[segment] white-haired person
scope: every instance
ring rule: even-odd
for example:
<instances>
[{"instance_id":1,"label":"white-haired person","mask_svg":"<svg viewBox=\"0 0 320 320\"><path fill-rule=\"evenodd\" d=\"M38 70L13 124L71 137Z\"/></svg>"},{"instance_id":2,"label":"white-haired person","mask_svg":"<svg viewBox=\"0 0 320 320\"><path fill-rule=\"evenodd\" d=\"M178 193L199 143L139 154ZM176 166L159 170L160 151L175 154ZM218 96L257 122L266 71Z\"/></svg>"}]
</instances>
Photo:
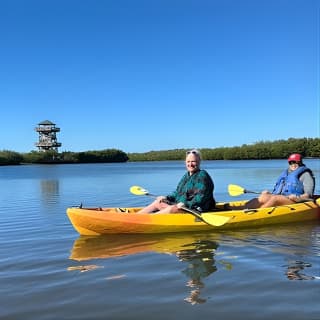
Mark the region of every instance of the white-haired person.
<instances>
[{"instance_id":1,"label":"white-haired person","mask_svg":"<svg viewBox=\"0 0 320 320\"><path fill-rule=\"evenodd\" d=\"M214 188L214 183L207 171L200 168L201 158L200 151L194 149L186 152L185 164L187 171L182 177L177 186L175 191L166 196L158 196L155 201L139 211L139 213L169 213L186 212L181 208L184 207L202 212L206 212L212 210L215 206L215 202L213 194Z\"/></svg>"},{"instance_id":2,"label":"white-haired person","mask_svg":"<svg viewBox=\"0 0 320 320\"><path fill-rule=\"evenodd\" d=\"M284 170L278 178L272 192L266 190L262 192L258 198L251 199L241 208L246 208L251 209L258 208L271 207L283 205L288 205L299 202L305 201L313 197L315 186L315 179L313 173L303 162L302 155L297 153L289 155L288 160L288 168ZM241 209L238 207L228 206L229 209Z\"/></svg>"}]
</instances>

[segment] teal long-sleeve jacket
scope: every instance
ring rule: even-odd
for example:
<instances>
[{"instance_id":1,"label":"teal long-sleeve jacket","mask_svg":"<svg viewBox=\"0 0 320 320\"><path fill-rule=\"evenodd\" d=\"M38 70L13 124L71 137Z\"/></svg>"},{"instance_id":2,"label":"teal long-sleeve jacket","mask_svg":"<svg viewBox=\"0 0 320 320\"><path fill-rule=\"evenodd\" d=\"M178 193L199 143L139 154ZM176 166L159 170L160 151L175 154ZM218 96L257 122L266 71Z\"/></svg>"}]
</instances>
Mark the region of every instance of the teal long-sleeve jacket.
<instances>
[{"instance_id":1,"label":"teal long-sleeve jacket","mask_svg":"<svg viewBox=\"0 0 320 320\"><path fill-rule=\"evenodd\" d=\"M212 179L206 170L200 170L191 175L187 171L183 176L177 186L176 190L172 193L167 196L167 199L171 202L180 203L178 202L183 202L186 207L199 210L199 206L203 212L209 211L213 209L215 205L215 201L213 196L214 186Z\"/></svg>"}]
</instances>

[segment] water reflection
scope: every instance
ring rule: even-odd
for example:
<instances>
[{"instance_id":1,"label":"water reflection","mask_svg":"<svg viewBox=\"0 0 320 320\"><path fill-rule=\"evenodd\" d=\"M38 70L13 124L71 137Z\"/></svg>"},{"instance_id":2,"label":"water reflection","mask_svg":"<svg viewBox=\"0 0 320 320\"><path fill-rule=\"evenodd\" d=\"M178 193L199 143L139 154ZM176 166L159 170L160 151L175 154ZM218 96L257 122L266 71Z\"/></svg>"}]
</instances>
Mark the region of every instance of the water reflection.
<instances>
[{"instance_id":1,"label":"water reflection","mask_svg":"<svg viewBox=\"0 0 320 320\"><path fill-rule=\"evenodd\" d=\"M290 261L289 260L288 265L284 266L287 267L286 275L289 280L313 280L319 278L319 277L308 275L303 271L307 268L313 267L312 266L312 264L304 262L305 261L293 260L295 261Z\"/></svg>"},{"instance_id":2,"label":"water reflection","mask_svg":"<svg viewBox=\"0 0 320 320\"><path fill-rule=\"evenodd\" d=\"M175 254L181 250L192 249L196 249L197 244L202 241L211 241L217 244L218 236L204 233L202 234L191 234L153 235L109 235L94 237L81 236L75 240L71 252L70 259L78 261L106 258L110 258L141 253L150 252Z\"/></svg>"},{"instance_id":3,"label":"water reflection","mask_svg":"<svg viewBox=\"0 0 320 320\"><path fill-rule=\"evenodd\" d=\"M183 249L176 252L176 255L180 262L187 263L187 267L182 271L189 279L187 282L187 286L191 288L190 294L184 300L192 304L206 303L206 299L201 297L201 289L205 286L202 280L217 270L215 263L214 254L218 247L218 243L216 241L206 240L202 240L189 244L183 246Z\"/></svg>"},{"instance_id":4,"label":"water reflection","mask_svg":"<svg viewBox=\"0 0 320 320\"><path fill-rule=\"evenodd\" d=\"M215 255L219 245L215 236L205 234L199 235L193 235L149 236L135 235L129 236L119 236L87 237L81 236L75 241L71 252L70 259L80 261L104 258L110 258L147 252L153 252L169 254L174 254L184 266L181 272L187 277L186 286L191 289L187 296L184 300L192 304L206 303L206 299L201 297L201 291L205 286L204 278L206 278L217 270ZM81 270L85 268L82 264ZM226 264L222 260L221 264ZM229 261L227 265L232 265Z\"/></svg>"},{"instance_id":5,"label":"water reflection","mask_svg":"<svg viewBox=\"0 0 320 320\"><path fill-rule=\"evenodd\" d=\"M55 180L40 180L41 198L45 205L46 204L56 203L59 196L59 180L53 179Z\"/></svg>"},{"instance_id":6,"label":"water reflection","mask_svg":"<svg viewBox=\"0 0 320 320\"><path fill-rule=\"evenodd\" d=\"M234 261L239 257L233 253L238 252L254 254L258 268L264 269L267 267L277 272L276 276L284 277L289 280L308 280L319 279L319 264L311 257L319 251L319 239L318 235L319 225L314 222L310 223L283 225L236 231L228 231L221 233L200 233L157 235L110 235L95 237L81 236L74 242L69 259L80 262L98 259L105 259L151 252L175 255L181 264L181 272L186 278L187 296L183 299L190 304L203 304L208 300L203 296L204 288L208 286L209 280L220 268L227 272L233 272L242 273L241 266L238 265L237 269L233 268ZM79 266L73 270L87 271L96 268L91 262L86 266ZM264 260L267 256L272 265L265 266ZM258 256L263 257L259 266ZM239 248L251 248L251 250L243 250Z\"/></svg>"}]
</instances>

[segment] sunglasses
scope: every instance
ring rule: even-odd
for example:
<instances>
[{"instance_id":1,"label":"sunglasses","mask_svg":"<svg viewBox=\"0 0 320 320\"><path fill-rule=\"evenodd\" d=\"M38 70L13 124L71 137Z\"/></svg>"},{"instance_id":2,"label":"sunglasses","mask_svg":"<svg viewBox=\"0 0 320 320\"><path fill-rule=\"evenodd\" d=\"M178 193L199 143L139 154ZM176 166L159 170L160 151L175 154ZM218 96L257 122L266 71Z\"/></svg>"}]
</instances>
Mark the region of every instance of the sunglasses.
<instances>
[{"instance_id":1,"label":"sunglasses","mask_svg":"<svg viewBox=\"0 0 320 320\"><path fill-rule=\"evenodd\" d=\"M192 151L188 151L186 152L187 156L189 154L199 155L199 152L198 152L194 150L190 150Z\"/></svg>"},{"instance_id":2,"label":"sunglasses","mask_svg":"<svg viewBox=\"0 0 320 320\"><path fill-rule=\"evenodd\" d=\"M289 161L288 163L290 164L288 165L297 164L299 163L296 161Z\"/></svg>"}]
</instances>

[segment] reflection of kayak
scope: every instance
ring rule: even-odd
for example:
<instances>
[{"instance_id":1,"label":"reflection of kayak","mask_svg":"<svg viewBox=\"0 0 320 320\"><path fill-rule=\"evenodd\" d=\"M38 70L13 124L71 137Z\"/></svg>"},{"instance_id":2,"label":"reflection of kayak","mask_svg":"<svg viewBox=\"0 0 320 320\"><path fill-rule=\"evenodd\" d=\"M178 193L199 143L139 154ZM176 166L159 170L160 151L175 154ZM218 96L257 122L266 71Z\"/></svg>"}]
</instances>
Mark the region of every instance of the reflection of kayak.
<instances>
[{"instance_id":1,"label":"reflection of kayak","mask_svg":"<svg viewBox=\"0 0 320 320\"><path fill-rule=\"evenodd\" d=\"M319 249L315 254L320 254L320 249L317 242L320 225L311 221L300 225L295 224L277 225L272 228L267 227L260 227L255 229L237 230L227 230L222 233L212 232L177 233L163 234L132 234L124 236L120 234L112 234L100 236L80 236L74 242L71 250L70 259L78 261L98 259L105 259L150 252L162 254L175 254L185 250L194 249L201 244L210 242L213 249L219 246L245 247L252 246L277 253L281 253L285 256L306 256L309 249L313 247ZM221 259L221 253L218 254Z\"/></svg>"},{"instance_id":2,"label":"reflection of kayak","mask_svg":"<svg viewBox=\"0 0 320 320\"><path fill-rule=\"evenodd\" d=\"M184 300L192 304L202 303L206 302L206 298L201 297L201 289L205 286L204 279L208 277L217 270L215 255L219 244L214 240L218 235L213 235L201 233L175 234L165 234L150 235L140 234L132 235L108 235L97 237L91 237L81 236L75 241L71 252L70 259L80 262L81 260L81 265L68 267L68 270L78 270L81 272L92 270L102 266L94 264L82 264L84 260L105 259L148 252L171 254L175 256L183 265L182 273L188 278L187 283L187 287L191 287L191 291ZM232 264L224 261L218 261L218 263L223 265L228 270L232 269ZM117 279L125 277L126 273L105 278L108 279Z\"/></svg>"},{"instance_id":3,"label":"reflection of kayak","mask_svg":"<svg viewBox=\"0 0 320 320\"><path fill-rule=\"evenodd\" d=\"M220 226L210 225L191 214L187 213L161 214L139 214L136 212L142 208L89 208L71 207L67 209L67 214L74 228L82 235L90 235L132 233L160 233L177 232L196 231L215 230L234 229L246 227L252 227L283 223L299 222L319 219L319 204L313 201L306 202L269 208L265 208L245 210L220 211L205 213L202 216L211 217L226 217L226 222ZM231 205L240 205L246 202L232 202ZM223 207L223 202L216 207Z\"/></svg>"},{"instance_id":4,"label":"reflection of kayak","mask_svg":"<svg viewBox=\"0 0 320 320\"><path fill-rule=\"evenodd\" d=\"M217 237L216 235L191 233L187 234L153 235L129 235L125 237L118 235L110 235L99 237L91 237L81 236L75 241L71 252L70 259L79 261L95 259L121 257L119 256L131 255L148 252L154 252L168 254L174 254L183 250L190 250L195 249L205 242L206 245L210 244L212 250L218 248L218 244L216 241Z\"/></svg>"}]
</instances>

